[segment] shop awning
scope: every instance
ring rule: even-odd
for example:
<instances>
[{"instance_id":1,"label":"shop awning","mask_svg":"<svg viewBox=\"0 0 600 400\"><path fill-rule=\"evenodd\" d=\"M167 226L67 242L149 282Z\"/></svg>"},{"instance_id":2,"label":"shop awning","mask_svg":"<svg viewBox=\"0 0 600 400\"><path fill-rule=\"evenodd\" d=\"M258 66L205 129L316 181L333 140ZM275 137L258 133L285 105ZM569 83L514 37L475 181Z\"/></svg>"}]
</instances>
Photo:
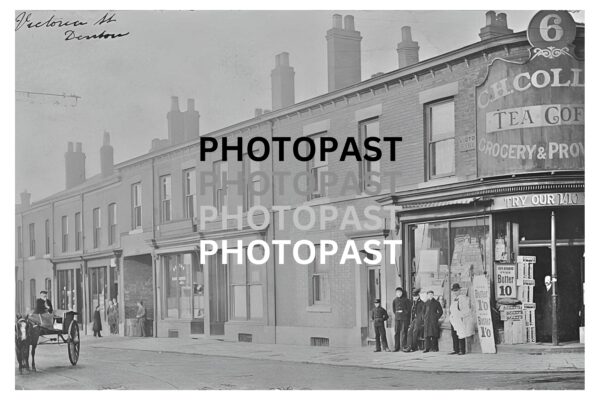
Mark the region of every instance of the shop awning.
<instances>
[{"instance_id":1,"label":"shop awning","mask_svg":"<svg viewBox=\"0 0 600 400\"><path fill-rule=\"evenodd\" d=\"M448 200L433 202L427 202L415 203L403 204L401 205L402 209L411 209L432 208L436 208L449 206L456 205L469 205L480 199L477 197L469 197L465 198L458 199Z\"/></svg>"}]
</instances>

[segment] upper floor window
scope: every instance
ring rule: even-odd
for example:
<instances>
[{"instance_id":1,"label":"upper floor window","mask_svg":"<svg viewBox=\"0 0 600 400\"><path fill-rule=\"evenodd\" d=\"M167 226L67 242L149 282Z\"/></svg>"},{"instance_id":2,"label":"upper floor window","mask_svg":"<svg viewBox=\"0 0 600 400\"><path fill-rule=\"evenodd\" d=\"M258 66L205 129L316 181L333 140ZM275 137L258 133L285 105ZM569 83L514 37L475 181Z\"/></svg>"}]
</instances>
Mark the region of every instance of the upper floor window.
<instances>
[{"instance_id":1,"label":"upper floor window","mask_svg":"<svg viewBox=\"0 0 600 400\"><path fill-rule=\"evenodd\" d=\"M323 173L328 170L328 165L327 152L325 160L321 161L320 156L320 140L317 138L325 133L318 134L310 136L313 140L315 145L315 150L314 157L307 162L307 169L309 173L309 182L307 183L313 190L308 196L308 200L323 197L327 195L325 187L323 183L324 178Z\"/></svg>"},{"instance_id":2,"label":"upper floor window","mask_svg":"<svg viewBox=\"0 0 600 400\"><path fill-rule=\"evenodd\" d=\"M47 292L47 298L51 300L52 302L52 282L50 278L46 278L45 281L45 289Z\"/></svg>"},{"instance_id":3,"label":"upper floor window","mask_svg":"<svg viewBox=\"0 0 600 400\"><path fill-rule=\"evenodd\" d=\"M112 203L108 205L108 227L109 225L108 234L108 245L112 245L116 242L117 228L117 210L116 203Z\"/></svg>"},{"instance_id":4,"label":"upper floor window","mask_svg":"<svg viewBox=\"0 0 600 400\"><path fill-rule=\"evenodd\" d=\"M196 170L194 168L183 171L183 178L184 200L184 217L190 219L195 218L196 214Z\"/></svg>"},{"instance_id":5,"label":"upper floor window","mask_svg":"<svg viewBox=\"0 0 600 400\"><path fill-rule=\"evenodd\" d=\"M45 221L45 254L50 254L50 221L51 220L47 219Z\"/></svg>"},{"instance_id":6,"label":"upper floor window","mask_svg":"<svg viewBox=\"0 0 600 400\"><path fill-rule=\"evenodd\" d=\"M93 248L97 248L100 246L101 230L101 212L100 208L94 208L92 214L93 212Z\"/></svg>"},{"instance_id":7,"label":"upper floor window","mask_svg":"<svg viewBox=\"0 0 600 400\"><path fill-rule=\"evenodd\" d=\"M216 182L214 186L213 197L213 204L216 209L220 214L222 207L227 203L227 187L224 181L223 176L227 177L227 162L221 161L215 161L213 164L213 173L216 178Z\"/></svg>"},{"instance_id":8,"label":"upper floor window","mask_svg":"<svg viewBox=\"0 0 600 400\"><path fill-rule=\"evenodd\" d=\"M30 223L28 227L29 231L29 255L30 257L35 256L36 247L35 238L35 225L34 223Z\"/></svg>"},{"instance_id":9,"label":"upper floor window","mask_svg":"<svg viewBox=\"0 0 600 400\"><path fill-rule=\"evenodd\" d=\"M141 183L136 183L132 185L131 197L132 195L132 229L142 228L142 188Z\"/></svg>"},{"instance_id":10,"label":"upper floor window","mask_svg":"<svg viewBox=\"0 0 600 400\"><path fill-rule=\"evenodd\" d=\"M375 183L380 183L380 177L381 169L379 160L371 161L363 159L360 165L360 170L359 175L360 177L362 190L366 190L371 187ZM379 120L376 118L360 122L359 126L360 138L360 143L365 143L365 140L372 137L379 138L380 124ZM375 156L371 150L365 150L365 155Z\"/></svg>"},{"instance_id":11,"label":"upper floor window","mask_svg":"<svg viewBox=\"0 0 600 400\"><path fill-rule=\"evenodd\" d=\"M434 178L454 175L455 171L455 125L454 102L452 99L430 104L426 106L426 125L427 137L429 178Z\"/></svg>"},{"instance_id":12,"label":"upper floor window","mask_svg":"<svg viewBox=\"0 0 600 400\"><path fill-rule=\"evenodd\" d=\"M254 161L245 153L243 160L243 170L245 186L244 197L244 211L248 210L252 207L259 204L260 202L261 181L260 177L255 173L260 171L260 166L258 161Z\"/></svg>"},{"instance_id":13,"label":"upper floor window","mask_svg":"<svg viewBox=\"0 0 600 400\"><path fill-rule=\"evenodd\" d=\"M167 222L171 221L171 175L160 176L160 192L161 214L161 222Z\"/></svg>"},{"instance_id":14,"label":"upper floor window","mask_svg":"<svg viewBox=\"0 0 600 400\"><path fill-rule=\"evenodd\" d=\"M62 247L62 251L63 253L68 251L68 216L62 216L61 221L61 227Z\"/></svg>"},{"instance_id":15,"label":"upper floor window","mask_svg":"<svg viewBox=\"0 0 600 400\"><path fill-rule=\"evenodd\" d=\"M82 242L83 238L82 229L82 219L81 214L82 213L79 212L75 213L75 250L77 251L81 250Z\"/></svg>"},{"instance_id":16,"label":"upper floor window","mask_svg":"<svg viewBox=\"0 0 600 400\"><path fill-rule=\"evenodd\" d=\"M36 292L36 280L34 279L30 279L30 304L31 310L35 310L36 308L37 293Z\"/></svg>"},{"instance_id":17,"label":"upper floor window","mask_svg":"<svg viewBox=\"0 0 600 400\"><path fill-rule=\"evenodd\" d=\"M22 237L22 228L23 227L19 226L17 228L17 253L19 258L20 258L24 255L22 255L23 250Z\"/></svg>"}]
</instances>

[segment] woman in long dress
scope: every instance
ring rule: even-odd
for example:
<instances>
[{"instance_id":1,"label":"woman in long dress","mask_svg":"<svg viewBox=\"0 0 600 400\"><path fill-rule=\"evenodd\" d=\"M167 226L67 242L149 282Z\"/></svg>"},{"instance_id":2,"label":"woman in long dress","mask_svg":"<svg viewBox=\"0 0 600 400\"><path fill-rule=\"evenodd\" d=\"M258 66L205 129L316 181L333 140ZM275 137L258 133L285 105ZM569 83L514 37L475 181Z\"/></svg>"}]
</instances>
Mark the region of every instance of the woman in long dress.
<instances>
[{"instance_id":1,"label":"woman in long dress","mask_svg":"<svg viewBox=\"0 0 600 400\"><path fill-rule=\"evenodd\" d=\"M109 301L109 305L107 311L107 317L110 328L110 333L115 335L119 333L118 325L119 323L118 306L115 298L111 301Z\"/></svg>"}]
</instances>

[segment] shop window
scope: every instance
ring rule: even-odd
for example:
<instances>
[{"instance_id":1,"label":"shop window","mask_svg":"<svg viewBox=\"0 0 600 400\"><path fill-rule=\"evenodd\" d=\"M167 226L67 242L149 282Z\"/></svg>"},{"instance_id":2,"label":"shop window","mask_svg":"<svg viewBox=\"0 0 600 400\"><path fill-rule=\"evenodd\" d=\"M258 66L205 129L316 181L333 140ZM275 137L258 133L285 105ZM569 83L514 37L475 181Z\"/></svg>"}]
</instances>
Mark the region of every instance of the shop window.
<instances>
[{"instance_id":1,"label":"shop window","mask_svg":"<svg viewBox=\"0 0 600 400\"><path fill-rule=\"evenodd\" d=\"M51 220L47 219L45 221L45 253L43 254L50 254L50 221Z\"/></svg>"},{"instance_id":2,"label":"shop window","mask_svg":"<svg viewBox=\"0 0 600 400\"><path fill-rule=\"evenodd\" d=\"M360 171L359 175L360 177L362 190L365 191L370 189L374 183L380 183L380 177L381 169L379 160L371 161L363 159L360 165ZM378 119L370 119L372 120L363 121L359 124L360 138L360 143L364 143L367 138L379 138L380 123ZM364 154L375 156L374 152L363 150Z\"/></svg>"},{"instance_id":3,"label":"shop window","mask_svg":"<svg viewBox=\"0 0 600 400\"><path fill-rule=\"evenodd\" d=\"M307 169L311 180L307 184L312 186L313 191L308 196L308 200L323 197L327 195L323 180L324 178L323 173L327 172L328 168L328 163L327 154L325 154L325 160L321 161L320 156L320 142L319 137L327 133L325 132L324 132L310 136L314 143L315 149L314 156L307 163Z\"/></svg>"},{"instance_id":4,"label":"shop window","mask_svg":"<svg viewBox=\"0 0 600 400\"><path fill-rule=\"evenodd\" d=\"M410 255L412 263L412 287L420 288L422 293L432 289L446 311L450 304L450 289L453 283L458 283L461 287L463 292L469 296L473 302L470 290L474 276L491 273L491 241L488 217L420 223L409 226Z\"/></svg>"},{"instance_id":5,"label":"shop window","mask_svg":"<svg viewBox=\"0 0 600 400\"><path fill-rule=\"evenodd\" d=\"M160 193L161 215L161 222L165 223L171 221L171 175L166 175L161 177L160 178Z\"/></svg>"},{"instance_id":6,"label":"shop window","mask_svg":"<svg viewBox=\"0 0 600 400\"><path fill-rule=\"evenodd\" d=\"M440 102L433 103L426 106L427 151L429 178L435 178L454 175L455 171L455 126L454 103L453 99Z\"/></svg>"},{"instance_id":7,"label":"shop window","mask_svg":"<svg viewBox=\"0 0 600 400\"><path fill-rule=\"evenodd\" d=\"M76 310L76 306L77 302L74 277L74 270L70 269L68 270L61 270L57 271L57 295L55 308L65 310Z\"/></svg>"},{"instance_id":8,"label":"shop window","mask_svg":"<svg viewBox=\"0 0 600 400\"><path fill-rule=\"evenodd\" d=\"M75 250L77 251L81 250L82 242L82 223L81 214L82 213L79 212L75 213Z\"/></svg>"},{"instance_id":9,"label":"shop window","mask_svg":"<svg viewBox=\"0 0 600 400\"><path fill-rule=\"evenodd\" d=\"M199 318L204 318L204 285L203 270L199 263L197 255L193 253L181 253L179 254L172 254L163 256L164 284L163 317L184 319Z\"/></svg>"},{"instance_id":10,"label":"shop window","mask_svg":"<svg viewBox=\"0 0 600 400\"><path fill-rule=\"evenodd\" d=\"M96 248L100 247L101 229L101 212L100 208L94 208L92 212L93 218L92 225L93 223L93 248L97 249Z\"/></svg>"},{"instance_id":11,"label":"shop window","mask_svg":"<svg viewBox=\"0 0 600 400\"><path fill-rule=\"evenodd\" d=\"M116 240L117 232L117 207L116 203L112 203L108 205L108 223L109 227L108 232L108 244L111 245L115 244Z\"/></svg>"},{"instance_id":12,"label":"shop window","mask_svg":"<svg viewBox=\"0 0 600 400\"><path fill-rule=\"evenodd\" d=\"M68 216L62 216L61 221L61 226L62 246L62 252L64 253L68 251Z\"/></svg>"},{"instance_id":13,"label":"shop window","mask_svg":"<svg viewBox=\"0 0 600 400\"><path fill-rule=\"evenodd\" d=\"M136 183L132 185L131 197L132 196L131 203L132 201L132 229L138 229L142 227L142 188L141 183Z\"/></svg>"},{"instance_id":14,"label":"shop window","mask_svg":"<svg viewBox=\"0 0 600 400\"><path fill-rule=\"evenodd\" d=\"M194 219L196 216L196 170L194 168L183 171L184 201L184 214L185 218L190 219Z\"/></svg>"},{"instance_id":15,"label":"shop window","mask_svg":"<svg viewBox=\"0 0 600 400\"><path fill-rule=\"evenodd\" d=\"M36 247L35 236L35 225L34 223L30 223L28 228L29 230L29 256L31 257L35 256Z\"/></svg>"},{"instance_id":16,"label":"shop window","mask_svg":"<svg viewBox=\"0 0 600 400\"><path fill-rule=\"evenodd\" d=\"M51 280L50 278L46 278L45 281L45 289L47 292L47 296L50 301L52 301L52 285Z\"/></svg>"},{"instance_id":17,"label":"shop window","mask_svg":"<svg viewBox=\"0 0 600 400\"><path fill-rule=\"evenodd\" d=\"M36 290L36 283L35 279L31 279L30 282L30 304L31 310L35 310L36 306L37 295Z\"/></svg>"},{"instance_id":18,"label":"shop window","mask_svg":"<svg viewBox=\"0 0 600 400\"><path fill-rule=\"evenodd\" d=\"M262 273L263 266L254 264L249 261L247 255L243 254L242 263L238 264L235 256L230 256L229 260L230 272L231 294L231 313L232 319L238 320L259 319L263 319L263 296ZM257 255L257 258L262 257Z\"/></svg>"},{"instance_id":19,"label":"shop window","mask_svg":"<svg viewBox=\"0 0 600 400\"><path fill-rule=\"evenodd\" d=\"M312 264L309 265L309 288L310 292L309 295L310 305L324 305L330 303L329 276L329 266L327 263L323 264L320 263L319 258L320 246L315 245L315 258Z\"/></svg>"}]
</instances>

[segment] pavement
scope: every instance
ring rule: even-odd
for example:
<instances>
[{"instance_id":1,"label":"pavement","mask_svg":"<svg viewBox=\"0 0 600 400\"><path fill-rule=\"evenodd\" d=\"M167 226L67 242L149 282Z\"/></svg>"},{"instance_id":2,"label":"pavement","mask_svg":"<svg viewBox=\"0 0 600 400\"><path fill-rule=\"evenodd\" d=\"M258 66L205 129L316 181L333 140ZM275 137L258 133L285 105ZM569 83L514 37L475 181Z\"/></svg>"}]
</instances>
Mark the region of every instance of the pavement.
<instances>
[{"instance_id":1,"label":"pavement","mask_svg":"<svg viewBox=\"0 0 600 400\"><path fill-rule=\"evenodd\" d=\"M393 370L424 372L450 372L523 373L546 373L555 372L566 373L573 372L580 373L584 372L584 346L580 344L568 344L556 347L544 344L514 345L510 346L500 345L496 354L469 353L462 356L450 355L446 352L426 353L420 351L409 353L380 352L375 354L372 347L353 348L335 347L316 347L292 345L230 342L213 338L139 338L111 336L99 338L88 336L82 336L82 352L84 347L143 351L158 353L172 353L269 361L274 361Z\"/></svg>"}]
</instances>

